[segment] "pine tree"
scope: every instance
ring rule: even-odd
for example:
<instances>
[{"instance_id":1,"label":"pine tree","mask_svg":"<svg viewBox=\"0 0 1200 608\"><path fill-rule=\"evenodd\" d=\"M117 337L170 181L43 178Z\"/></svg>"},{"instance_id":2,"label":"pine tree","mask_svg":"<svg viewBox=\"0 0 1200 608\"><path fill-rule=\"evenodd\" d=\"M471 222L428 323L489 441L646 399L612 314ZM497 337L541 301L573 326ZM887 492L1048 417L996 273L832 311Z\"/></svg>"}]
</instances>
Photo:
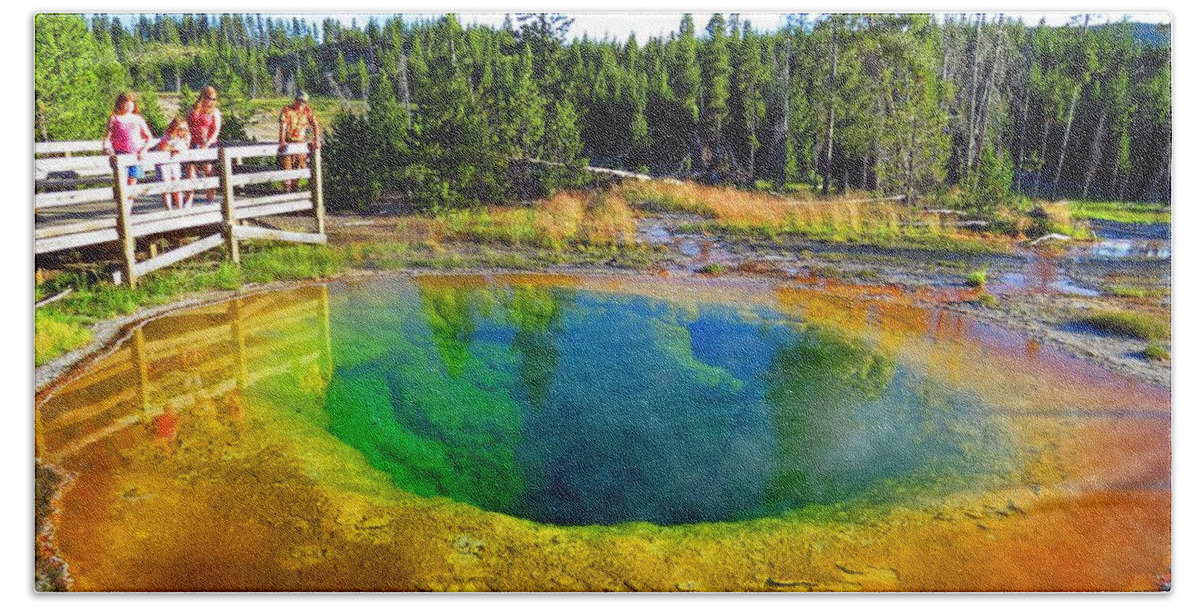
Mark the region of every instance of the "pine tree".
<instances>
[{"instance_id":1,"label":"pine tree","mask_svg":"<svg viewBox=\"0 0 1200 608\"><path fill-rule=\"evenodd\" d=\"M763 90L768 78L762 59L762 46L759 38L746 22L740 38L734 40L733 63L733 94L730 106L734 120L729 121L727 139L732 147L738 164L742 169L742 182L751 185L756 174L757 154L762 145L759 136L759 130L766 117L766 104Z\"/></svg>"},{"instance_id":2,"label":"pine tree","mask_svg":"<svg viewBox=\"0 0 1200 608\"><path fill-rule=\"evenodd\" d=\"M378 143L375 138L376 133L369 118L356 116L350 112L341 112L324 135L325 180L329 206L333 210L364 210L377 202L383 193L383 184L377 169Z\"/></svg>"},{"instance_id":3,"label":"pine tree","mask_svg":"<svg viewBox=\"0 0 1200 608\"><path fill-rule=\"evenodd\" d=\"M561 167L551 166L543 172L542 182L547 194L582 183L583 175L582 168L588 164L588 160L582 156L583 146L578 129L579 117L575 109L569 100L559 100L551 106L541 147L543 159L563 164Z\"/></svg>"},{"instance_id":4,"label":"pine tree","mask_svg":"<svg viewBox=\"0 0 1200 608\"><path fill-rule=\"evenodd\" d=\"M368 96L370 88L370 76L364 60L360 56L353 69L353 76L352 81L354 94L360 98L365 100Z\"/></svg>"},{"instance_id":5,"label":"pine tree","mask_svg":"<svg viewBox=\"0 0 1200 608\"><path fill-rule=\"evenodd\" d=\"M701 130L705 145L715 153L720 154L724 148L723 133L729 111L730 79L731 72L729 47L725 20L720 13L712 15L707 27L708 38L700 48L700 58L702 81L700 104L701 108Z\"/></svg>"},{"instance_id":6,"label":"pine tree","mask_svg":"<svg viewBox=\"0 0 1200 608\"><path fill-rule=\"evenodd\" d=\"M101 76L98 72L99 60L95 39L88 35L86 22L79 15L42 14L35 15L35 59L34 72L35 114L35 140L99 139L104 134L106 119L116 95L110 98L103 92Z\"/></svg>"}]
</instances>

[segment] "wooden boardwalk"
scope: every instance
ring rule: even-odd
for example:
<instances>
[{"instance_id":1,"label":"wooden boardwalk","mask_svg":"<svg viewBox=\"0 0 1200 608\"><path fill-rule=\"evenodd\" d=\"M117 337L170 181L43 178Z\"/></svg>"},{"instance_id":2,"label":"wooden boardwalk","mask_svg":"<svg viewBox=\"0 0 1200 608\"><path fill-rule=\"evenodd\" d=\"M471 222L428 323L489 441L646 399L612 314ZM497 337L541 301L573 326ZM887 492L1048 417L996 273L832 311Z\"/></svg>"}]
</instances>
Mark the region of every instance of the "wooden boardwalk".
<instances>
[{"instance_id":1,"label":"wooden boardwalk","mask_svg":"<svg viewBox=\"0 0 1200 608\"><path fill-rule=\"evenodd\" d=\"M145 153L140 161L135 155L103 156L101 141L35 143L35 255L82 249L115 243L122 252L121 282L135 287L138 277L204 251L224 245L232 262L239 262L239 241L247 239L272 239L320 244L326 242L320 150L301 144L291 144L285 153L310 155L309 169L276 170L273 162L280 152L275 144L239 144L210 149L186 151L173 157L164 152ZM246 220L272 215L311 211L317 228L313 233L289 232L245 225ZM215 176L160 182L156 170L161 163L211 162ZM148 244L166 235L201 237L197 240L160 255ZM185 209L166 209L161 198L164 193L195 191L194 203ZM141 165L147 177L130 187L124 179L114 180L114 175L124 175L133 164ZM307 190L288 193L273 185L282 181L308 179ZM214 200L206 201L206 190L217 190Z\"/></svg>"}]
</instances>

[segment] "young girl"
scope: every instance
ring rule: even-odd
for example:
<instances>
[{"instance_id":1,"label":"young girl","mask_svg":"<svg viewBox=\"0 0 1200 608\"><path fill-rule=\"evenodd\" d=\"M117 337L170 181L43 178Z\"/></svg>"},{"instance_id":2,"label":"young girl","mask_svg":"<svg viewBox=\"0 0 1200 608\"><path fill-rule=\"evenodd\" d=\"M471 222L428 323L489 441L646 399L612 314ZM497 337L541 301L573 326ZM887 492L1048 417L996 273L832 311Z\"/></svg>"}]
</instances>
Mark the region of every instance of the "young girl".
<instances>
[{"instance_id":1,"label":"young girl","mask_svg":"<svg viewBox=\"0 0 1200 608\"><path fill-rule=\"evenodd\" d=\"M170 152L172 157L190 148L190 137L187 122L181 117L177 116L170 123L163 137L156 146L155 150ZM189 207L193 199L191 193L177 192L163 193L164 206L168 209L172 209L172 200L177 208ZM174 181L180 179L182 175L181 165L177 162L160 163L157 170L161 181Z\"/></svg>"},{"instance_id":2,"label":"young girl","mask_svg":"<svg viewBox=\"0 0 1200 608\"><path fill-rule=\"evenodd\" d=\"M192 148L199 149L209 148L215 145L218 139L222 124L222 117L217 102L217 91L211 86L205 86L201 91L197 100L187 115L187 121L190 129L191 143ZM211 177L214 173L212 163L199 164L205 175ZM189 178L195 178L197 165L189 165ZM209 189L206 197L211 202L215 197L215 189Z\"/></svg>"},{"instance_id":3,"label":"young girl","mask_svg":"<svg viewBox=\"0 0 1200 608\"><path fill-rule=\"evenodd\" d=\"M136 95L129 92L119 94L108 122L104 142L104 151L109 154L127 154L136 153L139 160L154 136L146 122L139 112ZM129 185L134 185L144 174L141 165L128 166L127 176Z\"/></svg>"}]
</instances>

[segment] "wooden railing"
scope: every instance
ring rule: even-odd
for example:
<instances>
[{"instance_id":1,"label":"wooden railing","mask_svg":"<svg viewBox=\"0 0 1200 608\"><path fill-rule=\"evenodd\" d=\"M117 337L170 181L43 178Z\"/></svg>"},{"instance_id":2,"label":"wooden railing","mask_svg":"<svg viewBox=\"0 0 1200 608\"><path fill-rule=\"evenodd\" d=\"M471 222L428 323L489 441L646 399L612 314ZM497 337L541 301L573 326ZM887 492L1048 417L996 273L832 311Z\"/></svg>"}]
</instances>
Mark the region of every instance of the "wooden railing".
<instances>
[{"instance_id":1,"label":"wooden railing","mask_svg":"<svg viewBox=\"0 0 1200 608\"><path fill-rule=\"evenodd\" d=\"M41 254L115 242L122 248L122 281L134 287L140 276L209 249L224 245L232 262L239 262L239 240L270 239L310 243L326 242L320 149L304 144L292 144L282 151L274 144L228 144L218 148L187 150L173 156L166 152L147 152L140 159L133 155L103 155L100 141L35 143L35 254ZM140 165L149 179L161 164L198 163L214 165L216 175L165 181L148 179L129 186L124 178L130 166ZM312 210L317 228L312 234L241 225L247 219ZM138 261L137 239L167 234L200 231L200 239L166 253ZM309 168L285 170L243 163L248 159L268 157L273 159L282 154L308 154ZM300 192L254 191L254 186L307 178L309 189ZM160 201L163 194L196 192L193 205L180 209L165 209ZM204 191L217 190L220 194L212 204L205 204ZM37 158L51 153L64 156Z\"/></svg>"}]
</instances>

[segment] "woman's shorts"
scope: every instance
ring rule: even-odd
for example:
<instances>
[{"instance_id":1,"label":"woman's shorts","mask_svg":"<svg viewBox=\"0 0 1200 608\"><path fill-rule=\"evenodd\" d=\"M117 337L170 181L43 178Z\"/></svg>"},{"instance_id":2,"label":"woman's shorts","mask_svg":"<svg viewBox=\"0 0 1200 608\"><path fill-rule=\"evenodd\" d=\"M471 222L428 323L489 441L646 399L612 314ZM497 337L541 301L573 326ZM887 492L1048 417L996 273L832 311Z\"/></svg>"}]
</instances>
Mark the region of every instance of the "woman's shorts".
<instances>
[{"instance_id":1,"label":"woman's shorts","mask_svg":"<svg viewBox=\"0 0 1200 608\"><path fill-rule=\"evenodd\" d=\"M129 178L140 179L144 178L144 171L141 165L132 165L127 168L127 173Z\"/></svg>"}]
</instances>

